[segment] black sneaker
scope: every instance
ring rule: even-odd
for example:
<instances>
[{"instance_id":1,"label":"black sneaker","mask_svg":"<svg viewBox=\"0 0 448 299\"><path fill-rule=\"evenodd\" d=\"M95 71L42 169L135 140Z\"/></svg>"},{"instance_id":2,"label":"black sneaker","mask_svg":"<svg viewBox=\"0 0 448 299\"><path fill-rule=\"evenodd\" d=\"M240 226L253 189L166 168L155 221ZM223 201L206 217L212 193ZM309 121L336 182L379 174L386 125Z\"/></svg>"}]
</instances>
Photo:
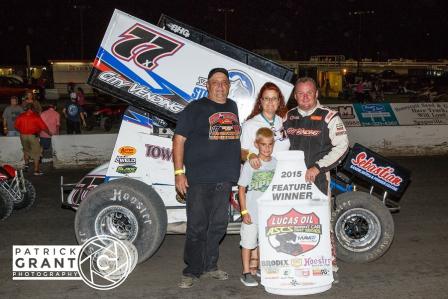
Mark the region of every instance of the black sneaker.
<instances>
[{"instance_id":1,"label":"black sneaker","mask_svg":"<svg viewBox=\"0 0 448 299\"><path fill-rule=\"evenodd\" d=\"M250 272L248 273L243 273L241 276L240 280L245 286L252 287L258 286L258 283L254 276Z\"/></svg>"}]
</instances>

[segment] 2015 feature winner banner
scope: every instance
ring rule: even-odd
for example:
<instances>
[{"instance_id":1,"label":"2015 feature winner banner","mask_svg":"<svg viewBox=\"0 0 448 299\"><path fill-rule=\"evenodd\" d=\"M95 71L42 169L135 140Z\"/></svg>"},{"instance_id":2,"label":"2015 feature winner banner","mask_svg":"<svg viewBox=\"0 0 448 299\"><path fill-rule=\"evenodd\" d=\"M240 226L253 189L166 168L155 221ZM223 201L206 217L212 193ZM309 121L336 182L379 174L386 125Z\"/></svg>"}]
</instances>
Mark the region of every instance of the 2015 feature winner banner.
<instances>
[{"instance_id":1,"label":"2015 feature winner banner","mask_svg":"<svg viewBox=\"0 0 448 299\"><path fill-rule=\"evenodd\" d=\"M327 106L339 112L340 116L347 127L382 126L400 126L423 125L448 125L448 103L386 103L364 104L359 103L351 104L329 104Z\"/></svg>"},{"instance_id":2,"label":"2015 feature winner banner","mask_svg":"<svg viewBox=\"0 0 448 299\"><path fill-rule=\"evenodd\" d=\"M314 184L305 182L304 176L306 170L303 151L287 151L278 154L278 161L273 180L258 202L259 212L259 236L261 271L261 283L269 293L284 295L303 295L323 292L331 288L333 279L332 272L332 260L330 240L330 212L328 196L322 193Z\"/></svg>"}]
</instances>

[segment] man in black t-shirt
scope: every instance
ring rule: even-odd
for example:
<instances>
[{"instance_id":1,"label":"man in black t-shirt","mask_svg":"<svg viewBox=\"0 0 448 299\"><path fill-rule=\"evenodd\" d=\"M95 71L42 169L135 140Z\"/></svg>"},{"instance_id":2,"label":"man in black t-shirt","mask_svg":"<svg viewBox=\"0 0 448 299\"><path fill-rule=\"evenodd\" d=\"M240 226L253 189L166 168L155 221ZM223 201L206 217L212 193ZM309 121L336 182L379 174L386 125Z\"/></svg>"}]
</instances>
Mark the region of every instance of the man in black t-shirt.
<instances>
[{"instance_id":1,"label":"man in black t-shirt","mask_svg":"<svg viewBox=\"0 0 448 299\"><path fill-rule=\"evenodd\" d=\"M187 227L184 256L184 260L187 266L183 271L182 279L179 288L190 288L199 277L212 277L219 280L227 280L227 273L217 268L217 263L219 255L219 244L226 232L228 221L228 207L232 185L238 181L240 169L240 143L239 139L241 129L238 118L238 111L236 103L228 98L230 83L227 70L220 68L210 70L207 83L208 96L192 102L179 114L173 142L173 151L176 188L180 194L186 195L187 215Z\"/></svg>"}]
</instances>

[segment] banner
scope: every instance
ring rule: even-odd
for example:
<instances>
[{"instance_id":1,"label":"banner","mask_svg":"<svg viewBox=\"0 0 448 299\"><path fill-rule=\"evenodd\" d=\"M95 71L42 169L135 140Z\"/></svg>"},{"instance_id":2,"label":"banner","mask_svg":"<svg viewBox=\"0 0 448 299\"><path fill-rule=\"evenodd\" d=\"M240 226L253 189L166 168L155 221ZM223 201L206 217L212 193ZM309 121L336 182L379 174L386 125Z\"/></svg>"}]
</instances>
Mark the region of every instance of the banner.
<instances>
[{"instance_id":1,"label":"banner","mask_svg":"<svg viewBox=\"0 0 448 299\"><path fill-rule=\"evenodd\" d=\"M351 104L331 104L325 105L332 109L337 110L346 127L377 126L402 126L425 125L448 125L448 103L441 102L439 103L393 103L363 104L359 103Z\"/></svg>"},{"instance_id":2,"label":"banner","mask_svg":"<svg viewBox=\"0 0 448 299\"><path fill-rule=\"evenodd\" d=\"M399 125L448 125L448 103L439 103L400 103L390 104L395 114L399 121Z\"/></svg>"},{"instance_id":3,"label":"banner","mask_svg":"<svg viewBox=\"0 0 448 299\"><path fill-rule=\"evenodd\" d=\"M278 162L273 180L263 195L258 201L259 211L259 236L261 283L269 293L284 295L303 295L323 292L331 288L333 282L331 244L330 239L330 207L327 195L321 193L314 184L304 182L306 168L302 151L280 152L277 156Z\"/></svg>"}]
</instances>

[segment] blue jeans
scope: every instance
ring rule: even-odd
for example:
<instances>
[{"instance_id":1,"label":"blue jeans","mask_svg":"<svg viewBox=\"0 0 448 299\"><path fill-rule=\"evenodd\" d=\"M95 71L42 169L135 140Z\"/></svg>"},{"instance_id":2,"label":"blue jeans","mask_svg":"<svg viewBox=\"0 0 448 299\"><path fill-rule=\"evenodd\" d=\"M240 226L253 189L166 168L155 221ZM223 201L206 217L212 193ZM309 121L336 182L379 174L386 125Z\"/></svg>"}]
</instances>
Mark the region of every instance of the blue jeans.
<instances>
[{"instance_id":1,"label":"blue jeans","mask_svg":"<svg viewBox=\"0 0 448 299\"><path fill-rule=\"evenodd\" d=\"M202 273L217 270L217 264L219 256L219 245L226 232L229 218L229 205L232 183L228 182L222 183L200 184L190 184L186 195L187 217L187 228L184 255L184 262L188 265L183 271L183 275L199 277Z\"/></svg>"}]
</instances>

